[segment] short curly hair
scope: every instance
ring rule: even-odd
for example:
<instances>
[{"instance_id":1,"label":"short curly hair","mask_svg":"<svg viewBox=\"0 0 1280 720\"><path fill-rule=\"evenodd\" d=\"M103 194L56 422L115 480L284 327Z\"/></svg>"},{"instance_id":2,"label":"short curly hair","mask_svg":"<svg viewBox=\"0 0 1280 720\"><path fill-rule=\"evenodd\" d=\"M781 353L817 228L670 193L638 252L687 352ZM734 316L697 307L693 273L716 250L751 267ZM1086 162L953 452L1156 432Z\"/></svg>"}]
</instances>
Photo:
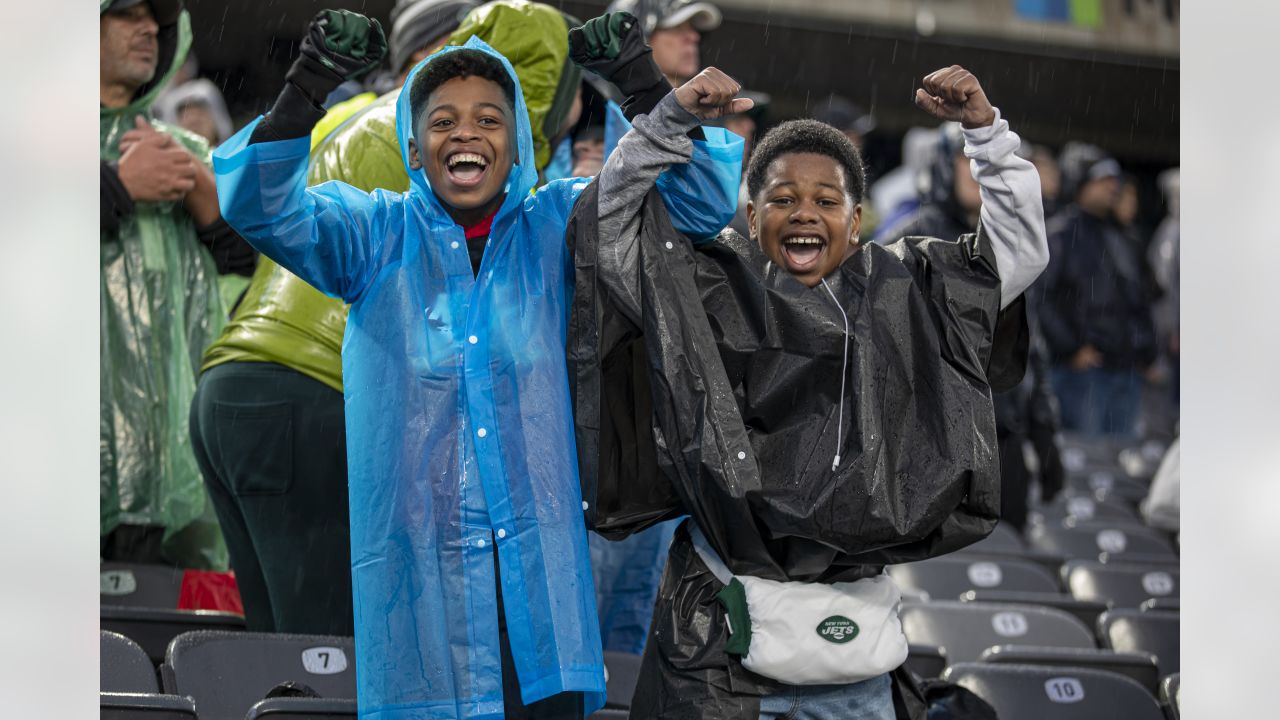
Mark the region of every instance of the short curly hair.
<instances>
[{"instance_id":1,"label":"short curly hair","mask_svg":"<svg viewBox=\"0 0 1280 720\"><path fill-rule=\"evenodd\" d=\"M747 170L747 187L750 197L754 198L765 184L767 168L774 160L783 155L793 153L812 153L831 157L845 168L845 186L855 203L861 203L865 193L865 180L863 163L858 149L846 135L830 125L811 119L786 121L767 132L753 150Z\"/></svg>"},{"instance_id":2,"label":"short curly hair","mask_svg":"<svg viewBox=\"0 0 1280 720\"><path fill-rule=\"evenodd\" d=\"M414 129L418 124L420 113L424 109L431 94L447 81L457 78L478 77L492 81L500 85L514 115L516 105L515 96L515 84L503 65L498 59L482 51L471 49L461 49L448 52L433 60L415 76L410 92L410 106Z\"/></svg>"}]
</instances>

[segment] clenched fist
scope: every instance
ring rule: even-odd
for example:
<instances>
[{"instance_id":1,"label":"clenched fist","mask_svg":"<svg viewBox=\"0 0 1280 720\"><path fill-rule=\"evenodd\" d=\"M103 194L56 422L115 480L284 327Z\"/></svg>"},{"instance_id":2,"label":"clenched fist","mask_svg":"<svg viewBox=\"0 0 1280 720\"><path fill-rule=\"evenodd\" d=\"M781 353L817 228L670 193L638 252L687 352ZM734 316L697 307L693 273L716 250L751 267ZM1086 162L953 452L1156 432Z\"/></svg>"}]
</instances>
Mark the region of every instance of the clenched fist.
<instances>
[{"instance_id":1,"label":"clenched fist","mask_svg":"<svg viewBox=\"0 0 1280 720\"><path fill-rule=\"evenodd\" d=\"M755 103L750 99L734 97L741 91L741 85L715 67L709 67L673 91L677 102L686 110L702 120L709 120L750 110Z\"/></svg>"},{"instance_id":2,"label":"clenched fist","mask_svg":"<svg viewBox=\"0 0 1280 720\"><path fill-rule=\"evenodd\" d=\"M923 79L922 88L915 91L915 104L938 119L946 121L959 121L964 128L971 129L990 126L995 120L995 111L974 75L957 64L930 74Z\"/></svg>"}]
</instances>

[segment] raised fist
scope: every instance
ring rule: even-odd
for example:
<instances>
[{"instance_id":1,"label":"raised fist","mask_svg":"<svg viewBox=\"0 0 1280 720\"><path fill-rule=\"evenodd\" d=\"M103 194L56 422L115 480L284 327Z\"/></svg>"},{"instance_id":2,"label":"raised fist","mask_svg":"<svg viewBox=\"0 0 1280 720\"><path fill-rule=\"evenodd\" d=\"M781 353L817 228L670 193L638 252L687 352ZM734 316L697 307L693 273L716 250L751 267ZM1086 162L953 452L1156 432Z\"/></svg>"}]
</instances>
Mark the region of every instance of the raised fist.
<instances>
[{"instance_id":1,"label":"raised fist","mask_svg":"<svg viewBox=\"0 0 1280 720\"><path fill-rule=\"evenodd\" d=\"M645 42L643 32L637 19L628 12L611 12L590 20L583 25L569 30L570 58L583 69L591 71L617 86L624 96L631 96L664 82L664 78L651 57L651 50Z\"/></svg>"},{"instance_id":2,"label":"raised fist","mask_svg":"<svg viewBox=\"0 0 1280 720\"><path fill-rule=\"evenodd\" d=\"M751 99L734 97L741 91L741 85L718 69L710 66L673 91L677 102L686 110L702 120L709 120L732 114L744 112L752 108L754 103Z\"/></svg>"},{"instance_id":3,"label":"raised fist","mask_svg":"<svg viewBox=\"0 0 1280 720\"><path fill-rule=\"evenodd\" d=\"M318 104L334 89L345 81L359 79L377 67L388 52L385 37L378 21L347 10L321 10L312 20L300 47L300 56L294 63L286 77Z\"/></svg>"},{"instance_id":4,"label":"raised fist","mask_svg":"<svg viewBox=\"0 0 1280 720\"><path fill-rule=\"evenodd\" d=\"M930 74L923 79L922 88L915 91L915 104L938 119L946 121L958 121L966 130L990 126L995 120L995 111L974 75L956 64Z\"/></svg>"}]
</instances>

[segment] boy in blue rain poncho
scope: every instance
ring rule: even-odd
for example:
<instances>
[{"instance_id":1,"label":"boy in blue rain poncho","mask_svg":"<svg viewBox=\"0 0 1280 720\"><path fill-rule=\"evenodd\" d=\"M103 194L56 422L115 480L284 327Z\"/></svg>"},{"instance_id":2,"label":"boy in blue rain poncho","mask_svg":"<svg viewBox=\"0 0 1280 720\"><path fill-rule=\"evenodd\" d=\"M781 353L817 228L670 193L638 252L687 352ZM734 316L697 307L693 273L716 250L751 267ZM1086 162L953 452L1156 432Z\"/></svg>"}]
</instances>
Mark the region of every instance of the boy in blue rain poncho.
<instances>
[{"instance_id":1,"label":"boy in blue rain poncho","mask_svg":"<svg viewBox=\"0 0 1280 720\"><path fill-rule=\"evenodd\" d=\"M409 75L397 106L397 133L412 185L408 193L364 192L334 181L307 189L308 133L323 113L319 103L337 83L363 75L380 61L384 45L379 25L351 12L323 11L314 19L283 91L267 117L257 119L215 152L215 167L224 215L257 249L316 287L352 304L343 347L359 710L362 718L580 717L602 705L605 684L574 449L564 351L573 266L564 231L568 213L587 182L557 181L537 190L530 128L517 77L506 59L475 38L425 59ZM739 155L716 160L705 151L665 198L676 206L716 192L697 178L738 177ZM699 78L684 92L685 104L710 118L732 98L727 81ZM713 235L734 212L727 200L719 215L682 229L694 235Z\"/></svg>"}]
</instances>

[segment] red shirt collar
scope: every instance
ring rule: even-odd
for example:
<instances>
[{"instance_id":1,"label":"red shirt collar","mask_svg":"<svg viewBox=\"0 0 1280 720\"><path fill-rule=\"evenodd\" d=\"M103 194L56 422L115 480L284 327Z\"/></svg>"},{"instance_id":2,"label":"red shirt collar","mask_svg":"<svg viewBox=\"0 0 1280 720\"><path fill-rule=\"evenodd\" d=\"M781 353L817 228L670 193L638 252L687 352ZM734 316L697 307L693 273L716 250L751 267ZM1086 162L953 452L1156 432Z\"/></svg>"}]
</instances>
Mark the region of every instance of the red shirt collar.
<instances>
[{"instance_id":1,"label":"red shirt collar","mask_svg":"<svg viewBox=\"0 0 1280 720\"><path fill-rule=\"evenodd\" d=\"M464 227L464 235L467 240L489 236L493 220L496 215L497 209L483 220L476 224L468 227Z\"/></svg>"}]
</instances>

